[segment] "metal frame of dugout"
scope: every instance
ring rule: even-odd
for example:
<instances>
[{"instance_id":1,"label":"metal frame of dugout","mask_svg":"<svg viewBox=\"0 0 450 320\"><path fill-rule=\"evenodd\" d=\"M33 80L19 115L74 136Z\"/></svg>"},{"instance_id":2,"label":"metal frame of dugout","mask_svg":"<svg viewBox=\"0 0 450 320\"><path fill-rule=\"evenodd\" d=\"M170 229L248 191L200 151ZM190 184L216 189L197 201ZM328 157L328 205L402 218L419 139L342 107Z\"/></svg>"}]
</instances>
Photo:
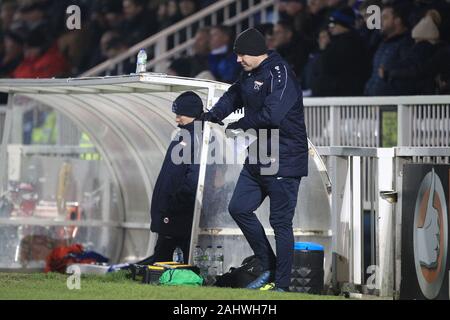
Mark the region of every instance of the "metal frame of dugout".
<instances>
[{"instance_id":1,"label":"metal frame of dugout","mask_svg":"<svg viewBox=\"0 0 450 320\"><path fill-rule=\"evenodd\" d=\"M217 82L168 76L164 74L147 73L136 75L94 78L15 80L0 80L0 90L9 94L0 158L0 179L1 195L8 190L10 182L33 178L36 184L40 185L45 207L53 206L54 215L0 216L0 229L8 229L16 252L25 231L33 227L48 230L53 228L66 229L75 227L85 231L79 242L92 244L92 248L116 261L132 261L152 254L157 235L149 231L149 209L153 187L160 169L166 149L176 128L171 103L181 92L192 90L200 95L208 110L230 85ZM191 246L223 245L225 255L224 268L239 265L252 251L227 211L227 206L242 165L209 164L208 139L213 131L223 135L224 127L208 123L205 127L200 160L201 164L197 192ZM309 176L302 180L294 222L295 241L315 241L325 246L325 286L331 283L331 184L321 159L314 147L309 143ZM49 145L23 144L24 116L36 108L48 108L56 112L56 141ZM83 193L91 193L98 189L102 189L98 195L101 199L95 210L87 211L82 219L70 220L60 208L71 202L80 203L85 201ZM0 252L4 259L0 264L5 269L32 267L32 261L25 264L17 260L17 255L9 257L0 243ZM268 218L269 207L267 198L256 213L262 222L273 246L274 239ZM62 174L66 168L75 184L70 195L60 191ZM80 147L78 143L81 132L87 133L93 145L89 148ZM225 124L243 116L239 111L225 119ZM97 159L87 159L80 156L94 152L99 155ZM42 268L42 261L34 266Z\"/></svg>"}]
</instances>

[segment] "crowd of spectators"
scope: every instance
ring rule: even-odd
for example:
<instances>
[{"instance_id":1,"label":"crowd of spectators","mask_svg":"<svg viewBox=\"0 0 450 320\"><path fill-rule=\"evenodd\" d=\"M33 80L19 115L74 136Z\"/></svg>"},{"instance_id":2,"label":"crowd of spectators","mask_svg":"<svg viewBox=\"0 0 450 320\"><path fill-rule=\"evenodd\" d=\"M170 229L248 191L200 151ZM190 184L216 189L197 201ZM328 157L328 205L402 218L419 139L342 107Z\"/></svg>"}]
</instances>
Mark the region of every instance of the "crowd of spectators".
<instances>
[{"instance_id":1,"label":"crowd of spectators","mask_svg":"<svg viewBox=\"0 0 450 320\"><path fill-rule=\"evenodd\" d=\"M267 43L272 45L293 67L306 93L312 96L362 96L450 94L450 1L442 0L393 0L389 1L375 0L358 1L354 0L281 0L280 19L266 35ZM373 22L373 11L366 9L374 4L381 9L381 28L370 28Z\"/></svg>"},{"instance_id":2,"label":"crowd of spectators","mask_svg":"<svg viewBox=\"0 0 450 320\"><path fill-rule=\"evenodd\" d=\"M114 57L140 41L181 20L213 2L208 0L23 0L0 0L0 78L40 78L76 76L107 59ZM70 15L65 12L70 5L78 5L81 13L81 29L69 30L65 24ZM109 73L122 74L133 72L135 67L131 62L125 62Z\"/></svg>"},{"instance_id":3,"label":"crowd of spectators","mask_svg":"<svg viewBox=\"0 0 450 320\"><path fill-rule=\"evenodd\" d=\"M360 96L450 94L450 0L278 0L278 22L260 24L255 27L265 35L268 48L276 51L291 65L299 80L306 95L317 96ZM0 49L0 77L33 78L75 76L105 60L124 52L132 45L185 18L215 1L185 0L152 1L148 0L36 0L22 1L2 0L1 5L1 32L3 45ZM172 75L210 79L231 83L238 78L241 69L232 50L235 34L235 29L222 25L215 25L198 29L195 35L193 53L171 61L167 73ZM70 31L65 27L66 7L72 4L80 5L84 27L80 30ZM133 61L125 61L108 74L127 74L133 72L135 67ZM373 29L368 27L374 22L373 12L366 12L370 5L381 7L381 27Z\"/></svg>"}]
</instances>

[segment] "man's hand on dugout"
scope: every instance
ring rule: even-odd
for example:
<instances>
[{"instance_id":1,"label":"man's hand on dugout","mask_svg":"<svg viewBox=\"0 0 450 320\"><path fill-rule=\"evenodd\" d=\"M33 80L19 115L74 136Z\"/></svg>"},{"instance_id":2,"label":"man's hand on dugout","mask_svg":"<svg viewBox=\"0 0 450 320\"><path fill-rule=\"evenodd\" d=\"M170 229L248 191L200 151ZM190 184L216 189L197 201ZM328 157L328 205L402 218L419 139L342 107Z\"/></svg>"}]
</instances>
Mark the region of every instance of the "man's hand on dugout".
<instances>
[{"instance_id":1,"label":"man's hand on dugout","mask_svg":"<svg viewBox=\"0 0 450 320\"><path fill-rule=\"evenodd\" d=\"M219 124L220 125L224 125L224 123L220 120L213 114L210 112L203 112L198 118L198 120L201 120L202 122L206 121Z\"/></svg>"},{"instance_id":2,"label":"man's hand on dugout","mask_svg":"<svg viewBox=\"0 0 450 320\"><path fill-rule=\"evenodd\" d=\"M229 123L227 127L226 128L225 133L228 138L233 138L239 134L239 133L243 131L239 126L238 122L237 121L235 122Z\"/></svg>"}]
</instances>

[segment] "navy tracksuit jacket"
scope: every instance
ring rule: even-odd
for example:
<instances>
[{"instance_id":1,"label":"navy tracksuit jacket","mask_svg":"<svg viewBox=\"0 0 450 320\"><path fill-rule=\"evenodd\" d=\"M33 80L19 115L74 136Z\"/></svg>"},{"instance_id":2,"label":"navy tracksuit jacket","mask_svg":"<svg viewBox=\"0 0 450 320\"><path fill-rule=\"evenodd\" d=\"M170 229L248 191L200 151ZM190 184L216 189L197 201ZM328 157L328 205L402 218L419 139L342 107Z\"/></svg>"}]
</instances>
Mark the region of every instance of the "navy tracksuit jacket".
<instances>
[{"instance_id":1,"label":"navy tracksuit jacket","mask_svg":"<svg viewBox=\"0 0 450 320\"><path fill-rule=\"evenodd\" d=\"M185 257L188 257L189 240L191 231L197 186L198 182L199 164L194 164L194 155L201 149L193 148L201 145L201 132L194 132L194 121L184 126L178 126L188 132L190 137L190 141L183 141L183 135L179 134L175 136L167 150L165 158L154 188L151 206L151 231L155 232L159 234L158 241L155 248L155 261L171 261L173 251L178 245L182 249ZM172 161L171 156L173 149L178 146L180 150L179 154L182 158L184 152L190 152L191 159L190 163L183 163L177 164Z\"/></svg>"},{"instance_id":2,"label":"navy tracksuit jacket","mask_svg":"<svg viewBox=\"0 0 450 320\"><path fill-rule=\"evenodd\" d=\"M288 287L290 282L293 254L294 239L292 225L292 221L295 211L299 186L301 177L306 176L308 171L308 151L307 136L304 119L302 92L294 74L287 63L275 52L269 52L269 57L262 62L257 68L248 72L244 71L237 82L233 84L210 111L219 119L223 119L236 110L243 107L246 115L238 121L238 125L242 130L253 129L279 129L279 157L274 161L279 161L279 169L276 175L261 175L260 169L264 164L250 164L247 160L241 173L229 205L229 212L239 226L250 245L262 264L263 270L275 270L274 281L278 287ZM267 195L270 199L270 223L275 232L276 248L276 257L269 243L262 226L254 212L261 204Z\"/></svg>"}]
</instances>

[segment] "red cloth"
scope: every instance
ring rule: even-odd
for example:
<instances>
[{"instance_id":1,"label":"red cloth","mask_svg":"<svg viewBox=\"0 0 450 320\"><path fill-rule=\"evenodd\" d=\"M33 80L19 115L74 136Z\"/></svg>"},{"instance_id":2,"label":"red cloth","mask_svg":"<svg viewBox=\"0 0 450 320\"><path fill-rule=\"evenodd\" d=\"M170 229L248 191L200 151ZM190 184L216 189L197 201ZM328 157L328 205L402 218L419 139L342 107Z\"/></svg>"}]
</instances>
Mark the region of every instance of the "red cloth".
<instances>
[{"instance_id":1,"label":"red cloth","mask_svg":"<svg viewBox=\"0 0 450 320\"><path fill-rule=\"evenodd\" d=\"M81 254L83 251L83 246L80 244L76 244L69 246L63 246L55 248L48 256L46 259L46 266L44 271L46 272L54 271L64 273L68 264L74 263L76 259L69 256L67 256L71 253L76 254Z\"/></svg>"},{"instance_id":2,"label":"red cloth","mask_svg":"<svg viewBox=\"0 0 450 320\"><path fill-rule=\"evenodd\" d=\"M59 76L63 75L69 71L69 65L65 58L59 51L56 43L51 47L42 55L38 57L30 59L24 59L18 67L13 71L12 76L14 78L50 78Z\"/></svg>"}]
</instances>

